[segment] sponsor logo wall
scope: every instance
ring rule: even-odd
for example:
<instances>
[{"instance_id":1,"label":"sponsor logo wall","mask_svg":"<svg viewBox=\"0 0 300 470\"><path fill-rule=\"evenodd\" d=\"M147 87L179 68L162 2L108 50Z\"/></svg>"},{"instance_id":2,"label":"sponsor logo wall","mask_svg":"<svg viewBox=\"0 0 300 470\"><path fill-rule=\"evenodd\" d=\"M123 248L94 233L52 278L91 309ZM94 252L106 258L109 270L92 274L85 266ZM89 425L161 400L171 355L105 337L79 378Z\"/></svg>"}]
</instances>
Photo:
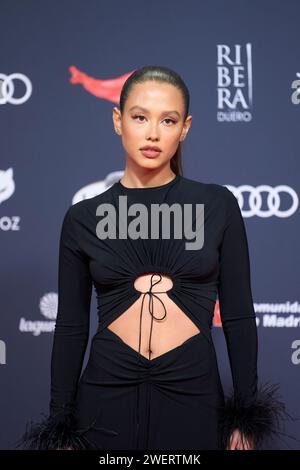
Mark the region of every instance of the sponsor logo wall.
<instances>
[{"instance_id":1,"label":"sponsor logo wall","mask_svg":"<svg viewBox=\"0 0 300 470\"><path fill-rule=\"evenodd\" d=\"M1 36L7 43L0 66L0 111L1 115L0 168L1 303L0 346L1 413L4 432L0 437L0 449L13 448L27 420L48 411L50 379L50 357L58 303L57 281L59 235L64 214L70 205L104 192L123 176L125 160L121 143L113 129L112 109L118 102L121 88L127 77L139 66L154 63L170 66L182 75L190 89L193 123L183 148L183 175L200 181L222 184L237 198L246 226L250 253L252 289L259 334L259 374L267 380L280 383L282 392L292 414L299 416L300 371L299 206L300 176L299 140L300 104L300 66L297 41L300 6L299 2L281 3L270 17L267 2L263 5L257 1L249 3L248 10L225 8L212 31L208 19L217 20L219 2L201 5L196 2L183 12L181 2L167 2L173 23L171 28L164 9L159 16L143 11L139 3L133 1L139 21L137 26L130 10L123 10L122 23L126 28L114 28L114 5L96 5L93 11L83 3L71 10L74 23L63 21L55 28L50 2L36 10L31 6L8 7ZM215 307L213 331L225 391L232 384L219 308L218 300ZM96 327L96 310L94 296L91 311L91 337ZM299 424L288 423L287 432L300 438ZM66 5L58 5L57 17L67 18L70 12ZM31 32L24 48L21 18L25 29ZM282 15L287 19L279 31L275 26ZM268 14L269 22L262 24L257 18ZM286 450L287 444L280 440L277 448ZM155 20L155 35L149 23ZM12 409L18 419L11 420ZM145 37L140 38L143 24ZM83 23L82 9L87 17ZM16 38L12 41L12 29Z\"/></svg>"}]
</instances>

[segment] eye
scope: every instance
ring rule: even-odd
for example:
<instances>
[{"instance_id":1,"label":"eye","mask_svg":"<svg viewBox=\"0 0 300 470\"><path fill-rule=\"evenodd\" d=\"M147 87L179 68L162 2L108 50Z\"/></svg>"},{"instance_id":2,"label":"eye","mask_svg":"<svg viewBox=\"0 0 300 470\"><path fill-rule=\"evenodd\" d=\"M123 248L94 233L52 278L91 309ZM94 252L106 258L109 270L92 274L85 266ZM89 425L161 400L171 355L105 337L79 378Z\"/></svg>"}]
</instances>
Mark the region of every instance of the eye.
<instances>
[{"instance_id":1,"label":"eye","mask_svg":"<svg viewBox=\"0 0 300 470\"><path fill-rule=\"evenodd\" d=\"M175 124L177 122L175 120L168 118L166 118L165 121L169 121Z\"/></svg>"},{"instance_id":2,"label":"eye","mask_svg":"<svg viewBox=\"0 0 300 470\"><path fill-rule=\"evenodd\" d=\"M144 116L142 115L136 115L132 116L132 118L133 119L138 120L136 119L140 118L144 119ZM176 121L170 118L166 118L165 120L164 118L164 121L168 121L174 124L176 124ZM142 122L144 121L140 121L138 122Z\"/></svg>"},{"instance_id":3,"label":"eye","mask_svg":"<svg viewBox=\"0 0 300 470\"><path fill-rule=\"evenodd\" d=\"M131 117L134 119L140 118L144 118L144 116L140 115L135 115Z\"/></svg>"}]
</instances>

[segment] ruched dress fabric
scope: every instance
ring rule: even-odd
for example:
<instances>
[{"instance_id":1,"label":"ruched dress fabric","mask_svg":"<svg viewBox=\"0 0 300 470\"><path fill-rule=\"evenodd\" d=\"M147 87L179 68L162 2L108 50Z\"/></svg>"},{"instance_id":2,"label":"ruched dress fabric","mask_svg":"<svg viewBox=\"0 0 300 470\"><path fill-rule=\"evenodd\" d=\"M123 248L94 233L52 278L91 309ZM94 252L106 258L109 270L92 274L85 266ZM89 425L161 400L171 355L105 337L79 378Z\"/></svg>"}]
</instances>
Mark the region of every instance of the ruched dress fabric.
<instances>
[{"instance_id":1,"label":"ruched dress fabric","mask_svg":"<svg viewBox=\"0 0 300 470\"><path fill-rule=\"evenodd\" d=\"M243 218L236 198L226 187L218 184L200 182L178 175L173 180L158 187L126 188L119 180L103 193L72 205L65 214L60 237L58 310L52 351L50 416L58 416L66 410L74 410L78 430L97 449L143 449L147 450L174 449L222 449L219 426L219 411L225 403L211 331L216 300L219 299L220 313L229 355L235 397L243 404L254 402L257 391L257 330L250 283L250 270L247 238ZM152 314L154 322L158 309L162 317L163 307L152 291L153 284L160 282L160 275L168 275L174 284L166 294L199 329L200 333L192 336L182 343L153 359L148 359L126 343L122 338L107 327L144 294L143 315ZM183 212L184 204L204 204L204 244L200 250L186 250L187 239L171 237L163 239L161 229L157 239L120 237L120 229L126 229L129 222L136 217L128 216L128 221L120 210L120 196L124 196L128 207L135 203L145 204L150 215L152 204L179 204ZM116 230L116 238L100 239L95 228L102 218L97 213L97 208L103 204L114 205L116 216L109 221ZM97 297L98 327L92 339L90 353L86 367L81 371L89 337L91 297L93 286ZM146 294L137 290L134 285L136 278L147 273L154 274Z\"/></svg>"}]
</instances>

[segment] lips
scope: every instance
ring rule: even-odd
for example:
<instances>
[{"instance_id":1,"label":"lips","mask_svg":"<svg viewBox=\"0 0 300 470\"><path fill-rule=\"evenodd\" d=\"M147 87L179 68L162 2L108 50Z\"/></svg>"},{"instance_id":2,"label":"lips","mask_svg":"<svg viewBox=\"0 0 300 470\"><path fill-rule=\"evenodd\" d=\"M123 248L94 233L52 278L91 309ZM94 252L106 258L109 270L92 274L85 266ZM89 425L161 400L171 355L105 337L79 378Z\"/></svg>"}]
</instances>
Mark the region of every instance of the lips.
<instances>
[{"instance_id":1,"label":"lips","mask_svg":"<svg viewBox=\"0 0 300 470\"><path fill-rule=\"evenodd\" d=\"M146 146L140 149L143 155L148 158L154 158L158 156L160 154L161 150L159 147L153 146Z\"/></svg>"},{"instance_id":2,"label":"lips","mask_svg":"<svg viewBox=\"0 0 300 470\"><path fill-rule=\"evenodd\" d=\"M159 156L160 152L161 151L150 150L152 149L146 149L148 150L141 149L141 152L145 157L150 158L154 158L158 156Z\"/></svg>"},{"instance_id":3,"label":"lips","mask_svg":"<svg viewBox=\"0 0 300 470\"><path fill-rule=\"evenodd\" d=\"M143 146L145 147L141 148L141 150L150 150L157 151L161 151L161 149L159 147L155 146Z\"/></svg>"}]
</instances>

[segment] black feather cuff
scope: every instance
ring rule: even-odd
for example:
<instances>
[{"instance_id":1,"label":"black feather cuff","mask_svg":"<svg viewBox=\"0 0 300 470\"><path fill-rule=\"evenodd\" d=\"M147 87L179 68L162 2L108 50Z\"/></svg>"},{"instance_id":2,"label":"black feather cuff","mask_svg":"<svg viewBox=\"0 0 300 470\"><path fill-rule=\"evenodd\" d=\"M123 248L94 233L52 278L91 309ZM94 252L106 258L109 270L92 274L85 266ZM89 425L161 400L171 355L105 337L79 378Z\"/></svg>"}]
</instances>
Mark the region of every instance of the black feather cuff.
<instances>
[{"instance_id":1,"label":"black feather cuff","mask_svg":"<svg viewBox=\"0 0 300 470\"><path fill-rule=\"evenodd\" d=\"M37 423L31 421L27 423L25 432L21 438L17 443L16 447L21 447L30 450L57 450L61 449L78 450L84 450L91 449L95 447L91 441L84 435L91 425L86 429L78 429L75 416L72 412L68 412L64 411L48 416L42 413L42 420Z\"/></svg>"},{"instance_id":2,"label":"black feather cuff","mask_svg":"<svg viewBox=\"0 0 300 470\"><path fill-rule=\"evenodd\" d=\"M260 449L264 441L280 437L281 433L280 428L283 420L290 419L291 417L286 410L285 404L279 400L277 393L279 386L278 384L271 384L265 383L258 388L255 400L246 406L235 400L233 391L227 398L226 396L224 405L221 409L220 416L220 436L222 449L228 449L232 433L236 428L240 431L243 443L245 438L252 441L254 449Z\"/></svg>"}]
</instances>

